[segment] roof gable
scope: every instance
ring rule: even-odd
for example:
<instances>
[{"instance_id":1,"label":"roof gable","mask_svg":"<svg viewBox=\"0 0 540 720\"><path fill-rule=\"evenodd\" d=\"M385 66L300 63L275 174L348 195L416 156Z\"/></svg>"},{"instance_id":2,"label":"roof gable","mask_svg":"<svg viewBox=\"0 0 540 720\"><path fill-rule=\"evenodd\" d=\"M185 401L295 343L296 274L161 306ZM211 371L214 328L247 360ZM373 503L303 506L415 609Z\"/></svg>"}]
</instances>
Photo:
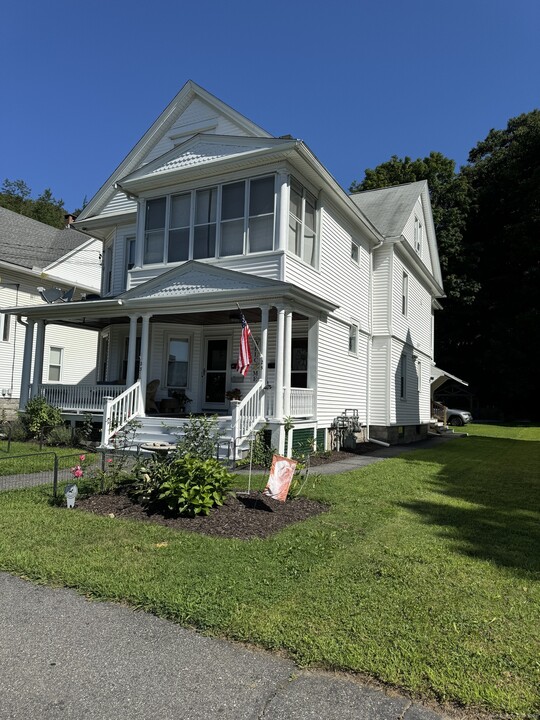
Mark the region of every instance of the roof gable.
<instances>
[{"instance_id":1,"label":"roof gable","mask_svg":"<svg viewBox=\"0 0 540 720\"><path fill-rule=\"evenodd\" d=\"M298 141L268 138L252 138L235 136L198 134L162 156L138 169L129 175L119 180L120 185L129 189L132 185L141 183L148 184L161 182L163 177L183 171L224 161L240 159L244 162L255 156L268 154L293 147Z\"/></svg>"},{"instance_id":2,"label":"roof gable","mask_svg":"<svg viewBox=\"0 0 540 720\"><path fill-rule=\"evenodd\" d=\"M77 222L98 215L116 195L115 183L150 161L189 137L201 132L223 132L236 135L252 137L272 137L269 133L208 92L192 81L188 81L87 205L79 216Z\"/></svg>"},{"instance_id":3,"label":"roof gable","mask_svg":"<svg viewBox=\"0 0 540 720\"><path fill-rule=\"evenodd\" d=\"M181 266L173 269L126 292L119 296L122 300L134 300L139 299L185 297L232 291L256 291L261 289L278 288L283 288L284 284L278 281L238 272L195 261L188 261Z\"/></svg>"},{"instance_id":4,"label":"roof gable","mask_svg":"<svg viewBox=\"0 0 540 720\"><path fill-rule=\"evenodd\" d=\"M412 183L351 194L351 199L364 213L386 238L398 237L402 234L417 201L427 183L426 180Z\"/></svg>"}]
</instances>

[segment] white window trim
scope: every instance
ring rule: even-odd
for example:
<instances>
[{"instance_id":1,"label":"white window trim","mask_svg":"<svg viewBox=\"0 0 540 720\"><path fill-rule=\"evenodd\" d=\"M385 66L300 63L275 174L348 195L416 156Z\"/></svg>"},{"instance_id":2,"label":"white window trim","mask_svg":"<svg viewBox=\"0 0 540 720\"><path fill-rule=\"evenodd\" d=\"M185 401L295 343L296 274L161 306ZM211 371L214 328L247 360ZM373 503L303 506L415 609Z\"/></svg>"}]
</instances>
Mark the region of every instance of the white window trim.
<instances>
[{"instance_id":1,"label":"white window trim","mask_svg":"<svg viewBox=\"0 0 540 720\"><path fill-rule=\"evenodd\" d=\"M187 394L191 396L192 377L193 367L193 358L194 344L193 333L184 332L180 329L178 332L170 331L165 333L164 338L162 366L162 377L163 379L161 387L162 391L168 391L168 388L179 389L185 390ZM188 342L188 358L187 381L187 385L181 388L178 386L170 386L167 384L168 376L168 362L170 340L184 340Z\"/></svg>"},{"instance_id":2,"label":"white window trim","mask_svg":"<svg viewBox=\"0 0 540 720\"><path fill-rule=\"evenodd\" d=\"M289 179L289 203L287 217L290 226L291 207L290 190L294 182L301 190L302 203L301 210L301 218L293 215L301 224L300 255L289 249L289 228L287 228L287 235L285 242L288 253L308 267L317 270L319 266L320 242L320 232L321 220L318 196L308 188L294 176L290 174ZM313 263L308 262L303 258L304 250L305 207L306 205L306 194L309 194L314 200L315 217L314 242L314 254Z\"/></svg>"},{"instance_id":3,"label":"white window trim","mask_svg":"<svg viewBox=\"0 0 540 720\"><path fill-rule=\"evenodd\" d=\"M405 318L408 316L409 296L409 276L407 272L403 271L402 280L402 286L401 309L402 314Z\"/></svg>"},{"instance_id":4,"label":"white window trim","mask_svg":"<svg viewBox=\"0 0 540 720\"><path fill-rule=\"evenodd\" d=\"M354 357L358 357L359 351L359 322L352 320L349 326L349 345L348 354ZM351 338L355 339L354 340L354 348L355 349L351 350Z\"/></svg>"},{"instance_id":5,"label":"white window trim","mask_svg":"<svg viewBox=\"0 0 540 720\"><path fill-rule=\"evenodd\" d=\"M350 256L351 261L355 266L360 267L361 257L360 249L360 245L355 239L351 238L351 258ZM357 249L356 250L356 258L353 257L353 248Z\"/></svg>"},{"instance_id":6,"label":"white window trim","mask_svg":"<svg viewBox=\"0 0 540 720\"><path fill-rule=\"evenodd\" d=\"M420 256L422 251L423 237L423 225L420 219L415 215L414 224L414 249Z\"/></svg>"},{"instance_id":7,"label":"white window trim","mask_svg":"<svg viewBox=\"0 0 540 720\"><path fill-rule=\"evenodd\" d=\"M59 346L49 346L48 360L47 369L47 383L62 383L63 379L64 365L64 348ZM54 349L60 351L60 362L59 364L51 362L51 351ZM50 373L51 367L59 367L59 380L50 380Z\"/></svg>"},{"instance_id":8,"label":"white window trim","mask_svg":"<svg viewBox=\"0 0 540 720\"><path fill-rule=\"evenodd\" d=\"M407 360L407 355L404 353L402 353L399 363L400 372L399 375L399 380L400 384L399 389L399 394L400 400L405 401L407 400L407 369L408 365Z\"/></svg>"}]
</instances>

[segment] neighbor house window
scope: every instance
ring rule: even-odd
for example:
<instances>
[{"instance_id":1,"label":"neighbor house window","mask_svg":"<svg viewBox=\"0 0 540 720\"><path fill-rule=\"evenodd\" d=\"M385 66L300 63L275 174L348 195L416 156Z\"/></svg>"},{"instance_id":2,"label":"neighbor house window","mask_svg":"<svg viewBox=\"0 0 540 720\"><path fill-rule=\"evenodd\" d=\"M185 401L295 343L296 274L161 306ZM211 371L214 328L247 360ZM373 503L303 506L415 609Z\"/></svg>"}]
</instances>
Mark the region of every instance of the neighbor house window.
<instances>
[{"instance_id":1,"label":"neighbor house window","mask_svg":"<svg viewBox=\"0 0 540 720\"><path fill-rule=\"evenodd\" d=\"M3 342L8 342L10 337L11 318L10 314L0 313L0 340Z\"/></svg>"},{"instance_id":2,"label":"neighbor house window","mask_svg":"<svg viewBox=\"0 0 540 720\"><path fill-rule=\"evenodd\" d=\"M49 354L49 359L48 382L60 382L62 373L63 348L57 347L50 347Z\"/></svg>"},{"instance_id":3,"label":"neighbor house window","mask_svg":"<svg viewBox=\"0 0 540 720\"><path fill-rule=\"evenodd\" d=\"M354 355L358 355L358 336L359 330L357 324L351 324L349 327L349 353Z\"/></svg>"},{"instance_id":4,"label":"neighbor house window","mask_svg":"<svg viewBox=\"0 0 540 720\"><path fill-rule=\"evenodd\" d=\"M167 364L167 386L170 388L185 388L188 386L189 368L189 341L185 339L170 338L169 343L169 348Z\"/></svg>"},{"instance_id":5,"label":"neighbor house window","mask_svg":"<svg viewBox=\"0 0 540 720\"><path fill-rule=\"evenodd\" d=\"M146 204L144 264L172 263L195 259L233 256L272 250L274 245L275 181L272 175L150 200Z\"/></svg>"},{"instance_id":6,"label":"neighbor house window","mask_svg":"<svg viewBox=\"0 0 540 720\"><path fill-rule=\"evenodd\" d=\"M408 308L409 280L408 274L404 272L402 279L402 314L406 316L408 312Z\"/></svg>"},{"instance_id":7,"label":"neighbor house window","mask_svg":"<svg viewBox=\"0 0 540 720\"><path fill-rule=\"evenodd\" d=\"M292 178L290 190L289 223L288 250L312 266L316 265L316 201L313 195Z\"/></svg>"},{"instance_id":8,"label":"neighbor house window","mask_svg":"<svg viewBox=\"0 0 540 720\"><path fill-rule=\"evenodd\" d=\"M423 236L423 226L420 220L415 216L414 227L414 246L417 253L419 254L421 253Z\"/></svg>"},{"instance_id":9,"label":"neighbor house window","mask_svg":"<svg viewBox=\"0 0 540 720\"><path fill-rule=\"evenodd\" d=\"M399 393L400 399L406 399L406 383L407 363L407 359L405 354L403 354L400 359L399 376Z\"/></svg>"}]
</instances>

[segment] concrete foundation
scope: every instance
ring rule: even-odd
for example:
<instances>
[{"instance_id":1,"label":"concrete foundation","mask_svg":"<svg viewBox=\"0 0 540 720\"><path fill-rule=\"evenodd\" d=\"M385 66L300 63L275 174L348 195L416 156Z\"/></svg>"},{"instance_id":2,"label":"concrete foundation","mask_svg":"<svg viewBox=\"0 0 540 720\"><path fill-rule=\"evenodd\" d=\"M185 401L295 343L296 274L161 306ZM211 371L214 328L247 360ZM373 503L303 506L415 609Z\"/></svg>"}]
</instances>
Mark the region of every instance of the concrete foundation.
<instances>
[{"instance_id":1,"label":"concrete foundation","mask_svg":"<svg viewBox=\"0 0 540 720\"><path fill-rule=\"evenodd\" d=\"M424 424L412 425L392 426L388 427L384 426L370 426L370 437L374 439L389 443L390 445L399 444L407 444L426 439L428 434L429 424Z\"/></svg>"}]
</instances>

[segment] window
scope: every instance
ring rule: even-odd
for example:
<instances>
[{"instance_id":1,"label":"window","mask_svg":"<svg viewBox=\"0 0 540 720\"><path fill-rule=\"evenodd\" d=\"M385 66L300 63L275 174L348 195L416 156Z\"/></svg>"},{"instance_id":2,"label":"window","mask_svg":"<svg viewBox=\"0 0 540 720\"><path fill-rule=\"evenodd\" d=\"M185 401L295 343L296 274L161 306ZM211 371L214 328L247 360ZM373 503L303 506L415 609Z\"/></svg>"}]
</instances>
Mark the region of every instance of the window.
<instances>
[{"instance_id":1,"label":"window","mask_svg":"<svg viewBox=\"0 0 540 720\"><path fill-rule=\"evenodd\" d=\"M10 338L11 318L10 314L0 313L0 340L3 342L8 342Z\"/></svg>"},{"instance_id":2,"label":"window","mask_svg":"<svg viewBox=\"0 0 540 720\"><path fill-rule=\"evenodd\" d=\"M170 388L185 388L188 386L189 368L189 341L186 339L181 339L171 338L169 341L169 349L167 365L167 386Z\"/></svg>"},{"instance_id":3,"label":"window","mask_svg":"<svg viewBox=\"0 0 540 720\"><path fill-rule=\"evenodd\" d=\"M419 219L415 216L414 227L414 246L417 253L419 254L421 253L423 236L423 226Z\"/></svg>"},{"instance_id":4,"label":"window","mask_svg":"<svg viewBox=\"0 0 540 720\"><path fill-rule=\"evenodd\" d=\"M357 355L358 353L358 334L359 330L358 325L352 323L349 327L349 346L348 350L350 354Z\"/></svg>"},{"instance_id":5,"label":"window","mask_svg":"<svg viewBox=\"0 0 540 720\"><path fill-rule=\"evenodd\" d=\"M109 294L112 290L112 263L113 255L112 244L105 247L103 255L103 286L104 294Z\"/></svg>"},{"instance_id":6,"label":"window","mask_svg":"<svg viewBox=\"0 0 540 720\"><path fill-rule=\"evenodd\" d=\"M272 175L155 199L147 200L146 207L144 256L144 264L174 263L194 259L233 256L272 250L274 245L275 179Z\"/></svg>"},{"instance_id":7,"label":"window","mask_svg":"<svg viewBox=\"0 0 540 720\"><path fill-rule=\"evenodd\" d=\"M300 257L308 264L315 266L316 262L316 199L295 180L291 178L289 214L289 228L288 247L289 251Z\"/></svg>"},{"instance_id":8,"label":"window","mask_svg":"<svg viewBox=\"0 0 540 720\"><path fill-rule=\"evenodd\" d=\"M101 337L100 349L99 353L100 361L99 360L100 366L99 376L101 382L107 381L108 377L108 366L109 344L109 337L110 336L106 335Z\"/></svg>"},{"instance_id":9,"label":"window","mask_svg":"<svg viewBox=\"0 0 540 720\"><path fill-rule=\"evenodd\" d=\"M360 262L360 257L359 246L353 239L351 242L351 259L354 263L359 264Z\"/></svg>"},{"instance_id":10,"label":"window","mask_svg":"<svg viewBox=\"0 0 540 720\"><path fill-rule=\"evenodd\" d=\"M124 282L124 286L127 290L127 282L128 272L134 267L135 261L135 237L128 237L125 241L125 259Z\"/></svg>"},{"instance_id":11,"label":"window","mask_svg":"<svg viewBox=\"0 0 540 720\"><path fill-rule=\"evenodd\" d=\"M417 360L417 387L419 394L422 390L422 364L420 360Z\"/></svg>"},{"instance_id":12,"label":"window","mask_svg":"<svg viewBox=\"0 0 540 720\"><path fill-rule=\"evenodd\" d=\"M402 314L406 316L408 312L408 284L409 277L408 279L408 274L404 272L402 280Z\"/></svg>"},{"instance_id":13,"label":"window","mask_svg":"<svg viewBox=\"0 0 540 720\"><path fill-rule=\"evenodd\" d=\"M308 337L298 337L291 340L291 387L302 388L307 388L308 362Z\"/></svg>"},{"instance_id":14,"label":"window","mask_svg":"<svg viewBox=\"0 0 540 720\"><path fill-rule=\"evenodd\" d=\"M406 383L407 363L407 359L405 354L403 354L400 359L399 382L400 383L399 392L400 399L406 399Z\"/></svg>"},{"instance_id":15,"label":"window","mask_svg":"<svg viewBox=\"0 0 540 720\"><path fill-rule=\"evenodd\" d=\"M62 370L63 352L63 348L57 347L50 347L49 352L49 359L48 382L60 382L61 378Z\"/></svg>"}]
</instances>

